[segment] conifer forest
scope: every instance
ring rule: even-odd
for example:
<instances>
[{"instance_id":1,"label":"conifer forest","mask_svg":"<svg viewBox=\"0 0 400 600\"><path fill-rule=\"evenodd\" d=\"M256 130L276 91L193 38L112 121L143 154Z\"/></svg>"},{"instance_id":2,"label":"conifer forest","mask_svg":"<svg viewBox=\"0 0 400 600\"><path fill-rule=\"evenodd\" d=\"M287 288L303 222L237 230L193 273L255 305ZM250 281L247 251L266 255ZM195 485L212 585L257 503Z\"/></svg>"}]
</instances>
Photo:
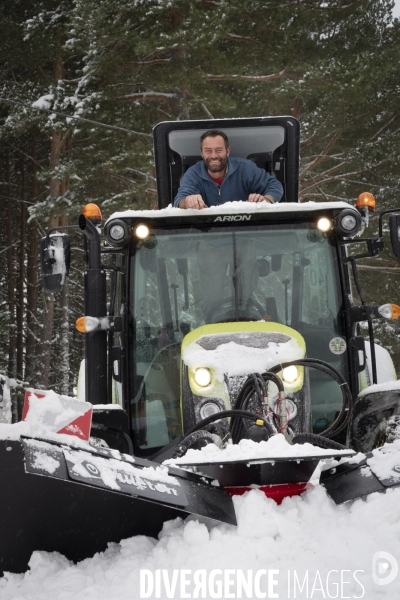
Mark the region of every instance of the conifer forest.
<instances>
[{"instance_id":1,"label":"conifer forest","mask_svg":"<svg viewBox=\"0 0 400 600\"><path fill-rule=\"evenodd\" d=\"M75 320L83 314L83 264L81 235L71 232L72 258L68 283L59 294L45 294L41 282L39 243L48 228L75 223L85 203L98 203L105 218L120 210L158 207L154 167L152 129L160 121L288 115L296 117L301 124L300 201L343 201L354 203L360 192L369 191L375 195L379 211L400 205L400 21L392 19L392 0L2 0L0 6L0 203L4 226L0 230L0 373L15 380L14 394L23 396L23 388L32 387L73 395L83 351L84 337L75 328ZM378 258L362 260L359 269L367 301L400 303L400 264L395 260L388 243ZM375 326L376 342L390 350L400 376L400 324L380 321ZM377 235L378 219L371 219L366 235Z\"/></svg>"}]
</instances>

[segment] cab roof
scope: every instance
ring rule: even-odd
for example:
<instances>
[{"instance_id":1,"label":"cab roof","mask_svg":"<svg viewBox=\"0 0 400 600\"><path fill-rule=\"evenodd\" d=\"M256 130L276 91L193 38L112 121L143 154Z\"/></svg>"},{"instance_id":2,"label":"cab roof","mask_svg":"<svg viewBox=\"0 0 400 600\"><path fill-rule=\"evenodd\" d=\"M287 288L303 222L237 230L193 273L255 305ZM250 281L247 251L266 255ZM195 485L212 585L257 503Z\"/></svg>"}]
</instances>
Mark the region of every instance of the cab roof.
<instances>
[{"instance_id":1,"label":"cab roof","mask_svg":"<svg viewBox=\"0 0 400 600\"><path fill-rule=\"evenodd\" d=\"M159 209L165 208L172 204L179 188L181 180L186 170L201 160L200 143L200 136L208 130L221 130L227 135L231 149L231 156L245 158L250 160L280 181L284 191L281 202L298 202L299 156L300 125L296 118L288 116L266 117L188 121L171 121L159 123L153 131L158 201Z\"/></svg>"},{"instance_id":2,"label":"cab roof","mask_svg":"<svg viewBox=\"0 0 400 600\"><path fill-rule=\"evenodd\" d=\"M122 212L117 212L111 215L107 221L108 222L114 219L150 219L160 221L165 219L170 220L171 218L180 220L184 223L185 219L192 221L194 216L200 221L207 220L211 217L230 215L249 215L268 216L273 219L279 216L288 216L292 213L295 218L306 213L318 213L330 211L339 211L348 208L356 209L351 205L345 202L311 202L299 203L295 202L289 203L281 203L269 204L268 202L252 203L245 201L234 201L200 210L194 209L182 209L171 206L158 210L130 210Z\"/></svg>"}]
</instances>

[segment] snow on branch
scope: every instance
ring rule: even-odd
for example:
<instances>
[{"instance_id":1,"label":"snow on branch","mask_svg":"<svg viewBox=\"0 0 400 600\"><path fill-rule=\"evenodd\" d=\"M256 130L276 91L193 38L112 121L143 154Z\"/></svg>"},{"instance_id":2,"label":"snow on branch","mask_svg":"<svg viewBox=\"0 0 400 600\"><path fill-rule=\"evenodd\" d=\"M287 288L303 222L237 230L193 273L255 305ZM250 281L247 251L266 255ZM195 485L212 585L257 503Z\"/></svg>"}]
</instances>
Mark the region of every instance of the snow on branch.
<instances>
[{"instance_id":1,"label":"snow on branch","mask_svg":"<svg viewBox=\"0 0 400 600\"><path fill-rule=\"evenodd\" d=\"M234 79L239 80L254 81L256 82L261 81L265 81L277 79L285 76L285 69L279 73L274 74L270 75L251 75L227 74L216 75L212 74L205 74L205 78L210 81L217 81L230 80Z\"/></svg>"},{"instance_id":2,"label":"snow on branch","mask_svg":"<svg viewBox=\"0 0 400 600\"><path fill-rule=\"evenodd\" d=\"M170 93L165 93L159 92L149 91L147 92L143 92L130 94L123 97L124 100L129 101L131 100L136 101L155 100L159 100L168 101L176 96L176 94Z\"/></svg>"},{"instance_id":3,"label":"snow on branch","mask_svg":"<svg viewBox=\"0 0 400 600\"><path fill-rule=\"evenodd\" d=\"M385 273L394 274L400 273L400 268L398 267L389 267L375 266L377 267L367 265L363 265L358 263L357 265L357 269L360 270L366 270L377 271L381 273Z\"/></svg>"},{"instance_id":4,"label":"snow on branch","mask_svg":"<svg viewBox=\"0 0 400 600\"><path fill-rule=\"evenodd\" d=\"M156 58L158 59L149 60L145 60L129 63L127 64L130 65L134 65L149 66L163 64L171 62L171 58Z\"/></svg>"},{"instance_id":5,"label":"snow on branch","mask_svg":"<svg viewBox=\"0 0 400 600\"><path fill-rule=\"evenodd\" d=\"M144 177L146 180L150 178L151 179L156 182L156 178L149 174L149 173L142 171L138 170L140 169L135 169L130 167L126 167L126 170Z\"/></svg>"},{"instance_id":6,"label":"snow on branch","mask_svg":"<svg viewBox=\"0 0 400 600\"><path fill-rule=\"evenodd\" d=\"M398 116L397 112L382 128L371 137L371 141L375 140Z\"/></svg>"},{"instance_id":7,"label":"snow on branch","mask_svg":"<svg viewBox=\"0 0 400 600\"><path fill-rule=\"evenodd\" d=\"M254 44L257 42L251 38L245 37L238 35L230 33L225 36L225 38L234 40L236 42L241 42Z\"/></svg>"}]
</instances>

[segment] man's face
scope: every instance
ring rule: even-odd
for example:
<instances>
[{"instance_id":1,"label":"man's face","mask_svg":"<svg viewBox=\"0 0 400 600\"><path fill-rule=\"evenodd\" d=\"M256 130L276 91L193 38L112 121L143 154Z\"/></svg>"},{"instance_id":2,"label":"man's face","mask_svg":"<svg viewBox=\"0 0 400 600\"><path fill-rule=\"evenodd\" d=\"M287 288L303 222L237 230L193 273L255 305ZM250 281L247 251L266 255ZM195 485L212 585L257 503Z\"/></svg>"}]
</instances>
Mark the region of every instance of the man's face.
<instances>
[{"instance_id":1,"label":"man's face","mask_svg":"<svg viewBox=\"0 0 400 600\"><path fill-rule=\"evenodd\" d=\"M207 137L203 140L201 154L207 169L211 172L216 173L224 170L227 163L227 158L230 153L230 147L225 148L225 142L222 136L217 136L215 137Z\"/></svg>"}]
</instances>

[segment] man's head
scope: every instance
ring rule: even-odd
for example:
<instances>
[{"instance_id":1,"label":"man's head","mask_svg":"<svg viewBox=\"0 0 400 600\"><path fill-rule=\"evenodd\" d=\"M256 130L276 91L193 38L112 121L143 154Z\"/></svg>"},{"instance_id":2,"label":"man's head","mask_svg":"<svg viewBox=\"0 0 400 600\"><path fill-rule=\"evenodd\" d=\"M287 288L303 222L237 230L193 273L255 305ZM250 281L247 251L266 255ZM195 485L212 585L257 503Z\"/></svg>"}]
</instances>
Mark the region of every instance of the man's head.
<instances>
[{"instance_id":1,"label":"man's head","mask_svg":"<svg viewBox=\"0 0 400 600\"><path fill-rule=\"evenodd\" d=\"M201 146L201 154L207 170L213 173L218 173L225 170L227 163L227 159L230 154L230 150L228 138L224 132L217 130L211 130L204 133L200 138Z\"/></svg>"}]
</instances>

